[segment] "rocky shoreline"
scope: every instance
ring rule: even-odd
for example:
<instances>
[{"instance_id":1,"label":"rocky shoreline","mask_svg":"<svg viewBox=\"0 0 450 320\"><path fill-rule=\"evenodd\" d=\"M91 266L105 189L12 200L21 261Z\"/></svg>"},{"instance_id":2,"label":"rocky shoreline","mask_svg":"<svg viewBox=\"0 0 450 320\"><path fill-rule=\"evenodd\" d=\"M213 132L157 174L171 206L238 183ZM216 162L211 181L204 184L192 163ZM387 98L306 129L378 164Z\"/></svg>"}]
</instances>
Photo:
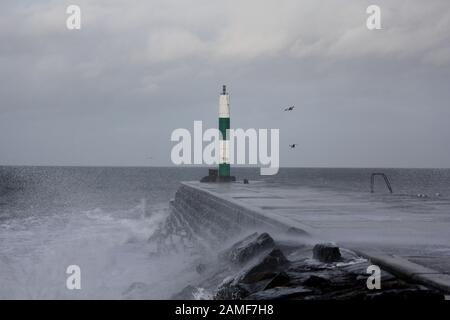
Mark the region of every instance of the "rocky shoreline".
<instances>
[{"instance_id":1,"label":"rocky shoreline","mask_svg":"<svg viewBox=\"0 0 450 320\"><path fill-rule=\"evenodd\" d=\"M444 295L436 290L402 280L385 271L381 271L380 280L381 288L369 290L367 284L367 280L371 274L367 272L370 262L350 251L331 244L303 244L287 241L276 241L267 233L253 233L220 252L217 257L217 265L213 266L206 263L199 263L196 269L205 279L194 285L190 285L171 297L172 299L183 300L201 299L232 300L298 299L307 300L348 300L425 299L440 300L444 299Z\"/></svg>"}]
</instances>

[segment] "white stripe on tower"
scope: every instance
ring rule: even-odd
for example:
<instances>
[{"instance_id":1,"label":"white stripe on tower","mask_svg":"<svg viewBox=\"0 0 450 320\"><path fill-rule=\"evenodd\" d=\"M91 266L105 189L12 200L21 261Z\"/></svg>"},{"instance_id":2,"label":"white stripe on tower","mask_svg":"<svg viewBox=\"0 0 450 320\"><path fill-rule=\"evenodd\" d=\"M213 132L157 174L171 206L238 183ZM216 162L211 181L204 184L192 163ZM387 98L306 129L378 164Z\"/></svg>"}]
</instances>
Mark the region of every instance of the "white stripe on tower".
<instances>
[{"instance_id":1,"label":"white stripe on tower","mask_svg":"<svg viewBox=\"0 0 450 320\"><path fill-rule=\"evenodd\" d=\"M225 85L223 90L224 90L220 96L219 107L219 118L230 118L229 96L229 94L225 92L226 88Z\"/></svg>"}]
</instances>

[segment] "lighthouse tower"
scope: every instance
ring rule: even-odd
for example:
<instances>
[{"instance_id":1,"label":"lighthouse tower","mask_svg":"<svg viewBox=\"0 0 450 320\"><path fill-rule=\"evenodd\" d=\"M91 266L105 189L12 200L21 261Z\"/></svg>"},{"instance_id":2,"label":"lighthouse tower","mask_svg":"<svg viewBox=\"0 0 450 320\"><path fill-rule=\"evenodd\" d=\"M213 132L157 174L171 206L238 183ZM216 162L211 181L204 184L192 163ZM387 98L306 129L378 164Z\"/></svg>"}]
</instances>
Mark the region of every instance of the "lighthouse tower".
<instances>
[{"instance_id":1,"label":"lighthouse tower","mask_svg":"<svg viewBox=\"0 0 450 320\"><path fill-rule=\"evenodd\" d=\"M236 181L236 177L230 175L230 139L229 135L230 123L230 112L229 95L226 90L226 86L224 84L219 99L219 129L220 133L219 148L219 169L209 169L209 175L202 178L200 182L210 183L215 182L232 182Z\"/></svg>"},{"instance_id":2,"label":"lighthouse tower","mask_svg":"<svg viewBox=\"0 0 450 320\"><path fill-rule=\"evenodd\" d=\"M230 166L229 135L228 131L230 128L230 106L229 95L226 91L226 87L227 86L223 85L222 92L219 99L219 130L221 134L220 138L219 147L219 177L223 180L228 180L225 177L230 177Z\"/></svg>"}]
</instances>

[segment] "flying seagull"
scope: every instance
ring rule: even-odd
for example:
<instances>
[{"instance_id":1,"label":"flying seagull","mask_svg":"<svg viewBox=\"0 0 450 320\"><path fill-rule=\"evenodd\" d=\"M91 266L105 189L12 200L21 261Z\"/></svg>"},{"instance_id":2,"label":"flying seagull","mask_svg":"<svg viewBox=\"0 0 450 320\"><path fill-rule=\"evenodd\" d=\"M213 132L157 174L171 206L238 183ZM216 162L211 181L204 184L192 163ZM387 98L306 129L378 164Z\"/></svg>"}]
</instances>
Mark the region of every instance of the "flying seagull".
<instances>
[{"instance_id":1,"label":"flying seagull","mask_svg":"<svg viewBox=\"0 0 450 320\"><path fill-rule=\"evenodd\" d=\"M292 107L285 108L284 111L293 111L293 110L295 106L290 106Z\"/></svg>"},{"instance_id":2,"label":"flying seagull","mask_svg":"<svg viewBox=\"0 0 450 320\"><path fill-rule=\"evenodd\" d=\"M288 146L292 149L296 147L298 145L296 144L291 144Z\"/></svg>"}]
</instances>

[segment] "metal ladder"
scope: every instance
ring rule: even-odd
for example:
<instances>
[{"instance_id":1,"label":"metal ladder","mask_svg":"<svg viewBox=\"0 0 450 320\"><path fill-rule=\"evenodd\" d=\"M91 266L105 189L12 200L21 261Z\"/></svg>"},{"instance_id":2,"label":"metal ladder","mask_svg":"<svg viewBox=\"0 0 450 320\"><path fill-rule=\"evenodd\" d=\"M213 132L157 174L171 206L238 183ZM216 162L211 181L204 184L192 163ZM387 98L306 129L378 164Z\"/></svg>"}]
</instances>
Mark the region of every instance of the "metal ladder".
<instances>
[{"instance_id":1,"label":"metal ladder","mask_svg":"<svg viewBox=\"0 0 450 320\"><path fill-rule=\"evenodd\" d=\"M391 194L393 191L389 180L387 176L383 173L372 173L371 178L371 193L374 193L374 188L375 176L377 176L378 175L383 177L386 184Z\"/></svg>"}]
</instances>

